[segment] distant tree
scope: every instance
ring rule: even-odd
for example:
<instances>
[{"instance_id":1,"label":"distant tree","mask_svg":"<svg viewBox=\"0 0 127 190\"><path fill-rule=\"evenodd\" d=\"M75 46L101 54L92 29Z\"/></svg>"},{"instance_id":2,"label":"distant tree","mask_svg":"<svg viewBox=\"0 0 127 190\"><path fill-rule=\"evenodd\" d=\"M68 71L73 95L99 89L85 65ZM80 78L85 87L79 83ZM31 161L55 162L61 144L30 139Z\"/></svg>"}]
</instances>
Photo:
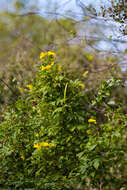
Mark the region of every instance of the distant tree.
<instances>
[{"instance_id":1,"label":"distant tree","mask_svg":"<svg viewBox=\"0 0 127 190\"><path fill-rule=\"evenodd\" d=\"M117 21L124 23L127 18L127 1L125 0L116 0L118 1L115 0L113 1L112 2L112 7L108 9L108 10L110 14L110 16L111 16Z\"/></svg>"},{"instance_id":2,"label":"distant tree","mask_svg":"<svg viewBox=\"0 0 127 190\"><path fill-rule=\"evenodd\" d=\"M106 11L110 16L111 17L116 21L122 23L123 23L123 25L121 29L122 33L125 35L127 35L127 23L126 25L127 19L127 0L114 0L112 1L110 0L112 4L112 7L108 8L108 10ZM103 11L105 11L104 8Z\"/></svg>"},{"instance_id":3,"label":"distant tree","mask_svg":"<svg viewBox=\"0 0 127 190\"><path fill-rule=\"evenodd\" d=\"M127 27L126 23L127 19L127 0L106 0L109 1L111 4L111 6L107 8L104 6L106 5L102 6L101 7L101 12L100 14L104 17L108 16L112 17L115 21L122 23L123 23L122 29L121 29L124 35L126 35L127 33ZM85 0L76 0L77 5L80 6L83 11L84 15L87 16L94 17L98 18L98 16L94 7L91 6L93 5L87 6L85 4Z\"/></svg>"}]
</instances>

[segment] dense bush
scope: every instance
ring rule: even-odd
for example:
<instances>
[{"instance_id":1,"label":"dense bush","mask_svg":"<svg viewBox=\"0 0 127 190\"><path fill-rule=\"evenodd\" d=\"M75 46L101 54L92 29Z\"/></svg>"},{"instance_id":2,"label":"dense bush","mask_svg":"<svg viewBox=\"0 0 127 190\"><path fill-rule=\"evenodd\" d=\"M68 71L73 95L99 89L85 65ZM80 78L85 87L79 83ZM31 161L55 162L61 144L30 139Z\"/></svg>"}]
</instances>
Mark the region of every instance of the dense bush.
<instances>
[{"instance_id":1,"label":"dense bush","mask_svg":"<svg viewBox=\"0 0 127 190\"><path fill-rule=\"evenodd\" d=\"M127 188L127 147L126 143L127 137L127 132L126 128L127 124L127 116L121 112L121 103L113 99L112 90L119 87L122 83L118 80L113 78L107 81L101 83L97 94L93 94L94 99L92 101L84 91L84 85L79 79L71 79L69 73L62 69L60 64L55 61L55 53L49 52L42 52L40 56L41 62L39 66L39 71L36 76L34 81L26 86L27 89L21 89L26 92L3 114L3 120L0 125L0 185L2 189L43 189L41 190L54 189L62 190L70 189L89 189L91 188L109 190L110 189L116 190L122 188Z\"/></svg>"}]
</instances>

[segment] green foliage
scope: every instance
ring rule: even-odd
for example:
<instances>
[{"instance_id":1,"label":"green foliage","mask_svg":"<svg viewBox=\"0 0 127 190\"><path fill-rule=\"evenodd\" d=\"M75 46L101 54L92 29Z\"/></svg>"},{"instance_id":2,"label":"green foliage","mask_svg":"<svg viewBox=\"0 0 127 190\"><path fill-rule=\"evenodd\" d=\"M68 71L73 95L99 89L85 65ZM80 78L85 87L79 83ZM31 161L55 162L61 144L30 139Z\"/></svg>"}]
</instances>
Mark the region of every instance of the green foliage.
<instances>
[{"instance_id":1,"label":"green foliage","mask_svg":"<svg viewBox=\"0 0 127 190\"><path fill-rule=\"evenodd\" d=\"M75 27L75 21L67 19L59 19L51 21L42 18L36 15L25 17L18 16L19 12L25 5L25 1L19 1L15 5L17 8L16 16L14 13L4 13L0 15L1 54L0 55L1 76L0 81L0 103L1 109L0 122L0 185L1 189L7 189L70 190L75 189L86 190L90 189L117 190L127 189L127 161L126 157L127 153L127 148L126 144L127 138L127 132L126 128L127 124L126 106L127 102L127 90L123 82L117 79L126 77L126 72L122 73L120 68L117 66L118 58L111 55L104 58L91 52L87 52L86 40L82 41L83 46L75 43L72 47L68 42L77 36L77 31ZM55 61L55 54L50 51L46 53L45 50L54 48L57 55L57 61ZM37 59L43 48L44 52L40 54L41 60ZM93 39L89 44L93 44ZM6 104L8 106L5 110Z\"/></svg>"},{"instance_id":2,"label":"green foliage","mask_svg":"<svg viewBox=\"0 0 127 190\"><path fill-rule=\"evenodd\" d=\"M126 130L127 120L125 115L121 112L119 104L115 110L109 103L103 113L106 118L106 122L100 123L98 119L96 109L100 107L102 109L112 97L112 90L120 85L120 81L116 79L105 81L101 84L97 94L91 104L83 88L82 82L77 79L72 80L66 71L62 69L58 63L54 63L55 59L55 55L53 52L41 53L41 63L39 66L39 71L36 76L35 80L31 84L27 85L28 90L25 96L21 96L15 103L13 106L8 107L8 111L3 114L3 120L0 125L0 184L3 189L24 189L26 188L48 190L48 189L69 190L78 188L81 189L86 189L91 187L99 189L101 187L105 190L111 188L115 190L123 187L127 187L126 179L127 167L126 153L127 148L125 143L127 139Z\"/></svg>"}]
</instances>

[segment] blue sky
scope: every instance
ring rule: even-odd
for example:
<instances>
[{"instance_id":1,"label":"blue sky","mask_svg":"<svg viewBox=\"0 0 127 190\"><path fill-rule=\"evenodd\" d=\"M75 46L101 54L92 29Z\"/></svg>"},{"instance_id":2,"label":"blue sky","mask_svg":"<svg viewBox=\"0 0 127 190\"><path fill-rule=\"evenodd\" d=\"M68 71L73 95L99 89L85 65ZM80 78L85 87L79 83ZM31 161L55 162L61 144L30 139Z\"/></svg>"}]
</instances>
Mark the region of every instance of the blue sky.
<instances>
[{"instance_id":1,"label":"blue sky","mask_svg":"<svg viewBox=\"0 0 127 190\"><path fill-rule=\"evenodd\" d=\"M82 14L82 12L81 8L76 5L76 1L74 0L28 0L26 1L36 5L38 7L34 9L36 10L34 11L39 10L40 14L40 16L44 16L47 17L47 14L43 13L46 12L54 12L55 10L61 14L65 14L65 16L70 15L69 10L74 14L73 18L79 19L82 17L80 16L78 17L76 13ZM116 37L121 36L121 34L119 31L119 27L120 27L117 23L113 22L108 22L102 21L98 23L99 25L96 26L96 24L94 20L92 24L89 22L86 27L86 28L82 30L82 32L86 31L89 27L88 35L89 34L93 35L95 33L93 28L91 27L95 26L95 30L97 27L98 31L96 34L98 34L99 38L101 34L104 38L104 36L108 38L109 38L109 36L113 35L114 38L118 38ZM111 5L107 2L109 2L109 0L80 0L85 6L89 6L91 4L98 12L99 10L101 5L106 6L106 7ZM17 1L15 0L0 0L0 10L2 11L6 9L9 10L14 10L12 7L14 1ZM101 42L100 46L104 48L102 49L113 48L108 44L110 43L99 41ZM125 44L119 44L120 49L124 48ZM27 12L29 11L29 8L23 11ZM53 15L51 15L51 18L53 18ZM102 27L102 31L101 29ZM35 3L36 1L36 4ZM84 36L84 33L83 34Z\"/></svg>"},{"instance_id":2,"label":"blue sky","mask_svg":"<svg viewBox=\"0 0 127 190\"><path fill-rule=\"evenodd\" d=\"M41 12L42 10L42 12L48 8L49 11L53 11L54 9L59 7L59 11L63 12L64 11L70 10L74 12L82 11L81 10L76 4L75 0L29 0L27 1L30 2L34 4L38 7ZM101 5L109 5L108 0L79 0L87 6L91 5L89 4L93 5L94 8L98 11L99 11ZM0 0L0 10L2 10L6 9L10 10L12 6L10 5L16 0ZM66 7L65 5L66 2ZM34 2L36 1L36 3Z\"/></svg>"},{"instance_id":3,"label":"blue sky","mask_svg":"<svg viewBox=\"0 0 127 190\"><path fill-rule=\"evenodd\" d=\"M76 5L76 0L38 0L37 2L39 6L39 7L42 12L48 8L49 11L53 11L56 8L58 8L58 11L62 13L67 11L70 10L73 12L77 12L81 13L81 11L80 7ZM100 9L101 5L104 6L110 6L109 0L79 0L86 6L92 5L98 12Z\"/></svg>"}]
</instances>

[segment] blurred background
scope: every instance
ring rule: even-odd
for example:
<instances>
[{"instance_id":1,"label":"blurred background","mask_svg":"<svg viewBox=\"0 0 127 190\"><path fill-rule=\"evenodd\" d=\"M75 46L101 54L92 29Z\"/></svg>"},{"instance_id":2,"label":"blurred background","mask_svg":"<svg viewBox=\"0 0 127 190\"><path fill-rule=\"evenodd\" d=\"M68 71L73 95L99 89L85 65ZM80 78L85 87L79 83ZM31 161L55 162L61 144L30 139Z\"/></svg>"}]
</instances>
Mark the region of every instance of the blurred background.
<instances>
[{"instance_id":1,"label":"blurred background","mask_svg":"<svg viewBox=\"0 0 127 190\"><path fill-rule=\"evenodd\" d=\"M96 91L100 82L100 81L114 77L120 78L122 80L126 83L127 79L127 74L126 70L127 64L127 0L113 0L115 1L107 0L60 0L62 1L54 0L1 0L0 3L0 107L5 108L7 104L10 104L17 100L18 96L25 93L24 90L25 86L35 79L35 74L38 69L38 66L40 62L39 58L40 52L50 50L55 51L57 55L57 61L73 76L80 78L85 85L85 90L87 94L92 89ZM121 92L121 88L115 93L121 97L126 96L127 94L126 89ZM83 78L82 74L85 72L87 73Z\"/></svg>"}]
</instances>

